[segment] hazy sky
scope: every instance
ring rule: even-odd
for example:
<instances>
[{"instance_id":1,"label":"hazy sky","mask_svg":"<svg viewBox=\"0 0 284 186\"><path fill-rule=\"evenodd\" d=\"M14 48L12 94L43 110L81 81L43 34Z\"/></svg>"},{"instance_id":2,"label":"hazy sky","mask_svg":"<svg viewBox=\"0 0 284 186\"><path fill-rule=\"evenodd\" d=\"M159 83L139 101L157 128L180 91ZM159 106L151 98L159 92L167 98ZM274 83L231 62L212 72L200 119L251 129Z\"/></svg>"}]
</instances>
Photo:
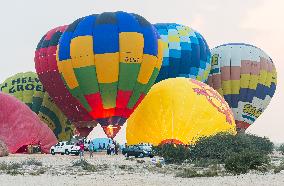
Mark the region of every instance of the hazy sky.
<instances>
[{"instance_id":1,"label":"hazy sky","mask_svg":"<svg viewBox=\"0 0 284 186\"><path fill-rule=\"evenodd\" d=\"M69 24L77 18L82 17L86 15L108 11L116 11L120 10L138 13L153 23L162 22L173 22L183 24L192 27L201 33L205 38L211 48L223 43L234 42L243 42L253 44L264 50L273 60L276 66L278 73L278 84L277 91L270 105L257 121L248 130L249 132L268 137L275 142L284 142L284 122L282 116L284 113L284 96L282 96L284 91L284 63L284 49L283 45L284 41L284 26L283 22L284 16L284 0L79 0L1 0L0 13L0 52L1 56L0 61L0 82L11 75L16 73L30 70L34 71L34 64L33 60L35 47L42 36L50 29L60 25ZM120 141L124 141L125 131L123 129L117 137ZM101 128L92 134L103 136Z\"/></svg>"}]
</instances>

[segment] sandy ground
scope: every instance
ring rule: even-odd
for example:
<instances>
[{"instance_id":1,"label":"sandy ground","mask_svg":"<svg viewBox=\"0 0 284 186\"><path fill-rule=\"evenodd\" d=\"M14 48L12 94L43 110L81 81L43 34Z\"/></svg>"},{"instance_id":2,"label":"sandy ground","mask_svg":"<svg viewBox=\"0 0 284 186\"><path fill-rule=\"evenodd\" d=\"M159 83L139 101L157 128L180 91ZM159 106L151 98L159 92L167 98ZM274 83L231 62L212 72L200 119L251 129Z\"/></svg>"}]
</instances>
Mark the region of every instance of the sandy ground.
<instances>
[{"instance_id":1,"label":"sandy ground","mask_svg":"<svg viewBox=\"0 0 284 186\"><path fill-rule=\"evenodd\" d=\"M283 171L277 174L269 173L253 173L237 176L209 177L195 178L182 178L176 177L173 173L178 167L165 166L159 169L151 162L150 158L143 158L145 162L139 163L136 159L128 160L122 155L114 156L109 156L102 154L95 154L93 158L89 158L87 153L85 159L90 163L98 167L98 170L90 172L77 167L72 166L73 162L79 159L79 157L62 155L40 155L42 154L24 155L17 154L0 158L0 163L7 162L5 163L19 162L19 163L31 158L42 162L42 166L35 166L33 165L24 167L22 171L23 175L19 174L14 176L6 173L0 173L0 186L28 185L26 186L39 185L85 185L129 185L133 186L146 185L195 185L229 185L231 186L236 185L251 186L249 185L265 186L284 185L284 173ZM31 173L39 169L44 169L45 173L38 175L31 175Z\"/></svg>"}]
</instances>

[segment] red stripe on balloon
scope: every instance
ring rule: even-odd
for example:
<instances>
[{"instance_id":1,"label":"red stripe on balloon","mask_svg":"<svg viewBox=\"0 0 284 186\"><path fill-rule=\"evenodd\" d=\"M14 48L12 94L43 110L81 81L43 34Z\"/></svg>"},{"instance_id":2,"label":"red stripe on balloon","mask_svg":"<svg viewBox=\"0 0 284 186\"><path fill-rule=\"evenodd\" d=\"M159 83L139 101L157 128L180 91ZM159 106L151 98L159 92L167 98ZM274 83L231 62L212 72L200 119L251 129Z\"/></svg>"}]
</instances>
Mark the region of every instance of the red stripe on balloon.
<instances>
[{"instance_id":1,"label":"red stripe on balloon","mask_svg":"<svg viewBox=\"0 0 284 186\"><path fill-rule=\"evenodd\" d=\"M35 62L36 66L35 64L36 68L36 71L39 73L43 73L43 69L41 63L42 65L42 56L41 58L42 54L42 49L38 49L35 53Z\"/></svg>"},{"instance_id":2,"label":"red stripe on balloon","mask_svg":"<svg viewBox=\"0 0 284 186\"><path fill-rule=\"evenodd\" d=\"M118 90L116 100L116 107L119 108L126 108L130 98L133 92L134 91L128 91Z\"/></svg>"},{"instance_id":3,"label":"red stripe on balloon","mask_svg":"<svg viewBox=\"0 0 284 186\"><path fill-rule=\"evenodd\" d=\"M128 108L127 107L128 101L124 106L126 107L122 108L118 108L118 105L117 108L115 110L115 116L120 116L125 118L129 118L129 117L134 111L144 98L145 96L145 94L141 94L138 100L132 109ZM132 92L131 93L132 95ZM129 102L129 99L128 100Z\"/></svg>"},{"instance_id":4,"label":"red stripe on balloon","mask_svg":"<svg viewBox=\"0 0 284 186\"><path fill-rule=\"evenodd\" d=\"M51 71L58 71L57 63L56 58L56 56L57 46L50 46L50 48L49 46L47 50L48 66L49 67L48 70Z\"/></svg>"},{"instance_id":5,"label":"red stripe on balloon","mask_svg":"<svg viewBox=\"0 0 284 186\"><path fill-rule=\"evenodd\" d=\"M113 116L115 112L115 108L108 109L104 109L103 106L102 100L99 91L98 93L87 95L85 95L85 97L88 103L92 109L92 112L91 110L90 114L94 119L101 118L105 118Z\"/></svg>"}]
</instances>

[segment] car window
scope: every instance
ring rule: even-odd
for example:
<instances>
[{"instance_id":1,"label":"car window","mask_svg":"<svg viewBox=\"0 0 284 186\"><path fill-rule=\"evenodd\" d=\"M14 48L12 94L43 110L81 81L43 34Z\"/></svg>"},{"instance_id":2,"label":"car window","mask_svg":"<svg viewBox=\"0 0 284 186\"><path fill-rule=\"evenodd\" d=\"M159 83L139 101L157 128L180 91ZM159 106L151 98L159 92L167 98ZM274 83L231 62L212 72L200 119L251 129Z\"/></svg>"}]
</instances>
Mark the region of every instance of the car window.
<instances>
[{"instance_id":1,"label":"car window","mask_svg":"<svg viewBox=\"0 0 284 186\"><path fill-rule=\"evenodd\" d=\"M149 146L140 146L140 149L144 150L151 151L151 147Z\"/></svg>"}]
</instances>

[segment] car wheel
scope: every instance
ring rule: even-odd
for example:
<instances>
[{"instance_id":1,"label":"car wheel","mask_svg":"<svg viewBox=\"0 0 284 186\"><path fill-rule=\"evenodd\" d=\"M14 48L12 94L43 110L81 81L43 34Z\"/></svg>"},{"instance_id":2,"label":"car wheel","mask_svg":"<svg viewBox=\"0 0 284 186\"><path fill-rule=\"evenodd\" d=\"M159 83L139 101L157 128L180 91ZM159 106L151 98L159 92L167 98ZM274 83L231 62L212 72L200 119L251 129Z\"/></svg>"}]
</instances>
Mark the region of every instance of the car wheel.
<instances>
[{"instance_id":1,"label":"car wheel","mask_svg":"<svg viewBox=\"0 0 284 186\"><path fill-rule=\"evenodd\" d=\"M150 159L151 158L155 157L153 155L149 155Z\"/></svg>"},{"instance_id":2,"label":"car wheel","mask_svg":"<svg viewBox=\"0 0 284 186\"><path fill-rule=\"evenodd\" d=\"M60 154L63 155L64 155L64 151L63 153Z\"/></svg>"},{"instance_id":3,"label":"car wheel","mask_svg":"<svg viewBox=\"0 0 284 186\"><path fill-rule=\"evenodd\" d=\"M68 155L69 155L69 151L67 150L65 150L65 154Z\"/></svg>"},{"instance_id":4,"label":"car wheel","mask_svg":"<svg viewBox=\"0 0 284 186\"><path fill-rule=\"evenodd\" d=\"M55 155L55 154L54 150L51 150L51 154L54 155Z\"/></svg>"},{"instance_id":5,"label":"car wheel","mask_svg":"<svg viewBox=\"0 0 284 186\"><path fill-rule=\"evenodd\" d=\"M143 152L142 154L141 152L139 155L140 158L143 158L144 156Z\"/></svg>"}]
</instances>

